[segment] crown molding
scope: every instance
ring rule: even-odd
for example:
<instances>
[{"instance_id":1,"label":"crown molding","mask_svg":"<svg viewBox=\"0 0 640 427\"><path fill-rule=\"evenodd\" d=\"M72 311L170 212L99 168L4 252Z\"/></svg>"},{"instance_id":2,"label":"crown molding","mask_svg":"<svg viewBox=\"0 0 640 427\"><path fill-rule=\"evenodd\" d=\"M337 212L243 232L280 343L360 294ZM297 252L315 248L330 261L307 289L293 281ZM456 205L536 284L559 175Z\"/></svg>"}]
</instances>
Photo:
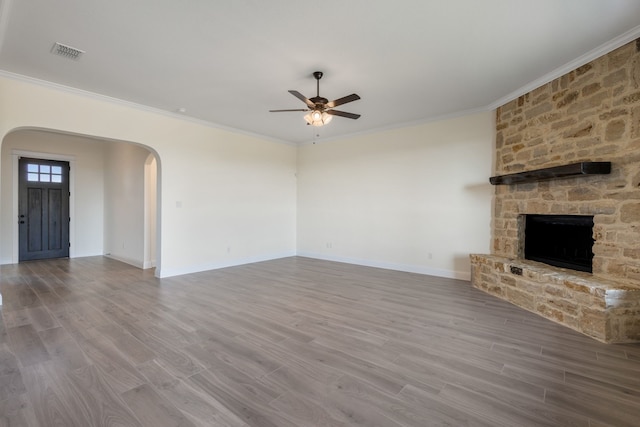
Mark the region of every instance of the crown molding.
<instances>
[{"instance_id":1,"label":"crown molding","mask_svg":"<svg viewBox=\"0 0 640 427\"><path fill-rule=\"evenodd\" d=\"M226 131L251 137L291 146L299 146L352 138L365 135L393 130L402 128L418 126L438 121L451 119L493 110L545 84L574 70L579 67L608 53L640 37L640 24L617 37L510 93L487 105L462 111L426 117L421 119L373 128L365 131L343 134L338 136L309 140L297 143L226 126L212 122L183 115L179 113L164 110L88 91L10 72L0 69L0 76L41 86L51 89L89 98L108 103L115 104L142 111L164 116L207 127ZM1 49L8 13L12 0L0 0L0 47Z\"/></svg>"},{"instance_id":2,"label":"crown molding","mask_svg":"<svg viewBox=\"0 0 640 427\"><path fill-rule=\"evenodd\" d=\"M268 141L293 146L297 145L291 142L223 125L204 120L191 117L175 112L168 111L100 94L44 80L31 77L15 73L0 69L0 77L4 77L8 79L20 81L54 90L103 102L118 105L145 112L163 116L195 124L210 128L226 131Z\"/></svg>"},{"instance_id":3,"label":"crown molding","mask_svg":"<svg viewBox=\"0 0 640 427\"><path fill-rule=\"evenodd\" d=\"M364 131L341 135L334 137L323 138L316 140L310 140L299 143L298 145L308 145L334 141L403 128L418 126L438 121L447 120L493 110L543 85L576 69L581 66L598 58L640 37L640 26L638 26L554 70L501 98L485 106L447 114L432 116L417 120L380 127Z\"/></svg>"},{"instance_id":4,"label":"crown molding","mask_svg":"<svg viewBox=\"0 0 640 427\"><path fill-rule=\"evenodd\" d=\"M415 127L431 123L454 119L490 111L489 107L479 107L446 114L430 116L416 120L393 124L374 128L357 132L349 133L336 136L305 141L298 143L299 146L316 144L353 138L378 133L400 129Z\"/></svg>"},{"instance_id":5,"label":"crown molding","mask_svg":"<svg viewBox=\"0 0 640 427\"><path fill-rule=\"evenodd\" d=\"M575 59L552 71L522 87L497 100L485 107L486 109L493 110L517 98L578 68L640 37L640 25L639 25L617 37Z\"/></svg>"}]
</instances>

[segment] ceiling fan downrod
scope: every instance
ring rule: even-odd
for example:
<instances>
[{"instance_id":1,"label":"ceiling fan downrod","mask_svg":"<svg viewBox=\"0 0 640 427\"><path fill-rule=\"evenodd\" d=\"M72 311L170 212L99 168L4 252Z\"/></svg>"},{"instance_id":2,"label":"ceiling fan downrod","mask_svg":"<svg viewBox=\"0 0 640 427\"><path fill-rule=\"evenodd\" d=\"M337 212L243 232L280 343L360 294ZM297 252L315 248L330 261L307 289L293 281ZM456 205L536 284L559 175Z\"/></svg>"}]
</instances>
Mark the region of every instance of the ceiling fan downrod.
<instances>
[{"instance_id":1,"label":"ceiling fan downrod","mask_svg":"<svg viewBox=\"0 0 640 427\"><path fill-rule=\"evenodd\" d=\"M319 82L323 75L323 72L319 71L316 71L312 73L317 82L317 93L316 97L320 98L319 97Z\"/></svg>"}]
</instances>

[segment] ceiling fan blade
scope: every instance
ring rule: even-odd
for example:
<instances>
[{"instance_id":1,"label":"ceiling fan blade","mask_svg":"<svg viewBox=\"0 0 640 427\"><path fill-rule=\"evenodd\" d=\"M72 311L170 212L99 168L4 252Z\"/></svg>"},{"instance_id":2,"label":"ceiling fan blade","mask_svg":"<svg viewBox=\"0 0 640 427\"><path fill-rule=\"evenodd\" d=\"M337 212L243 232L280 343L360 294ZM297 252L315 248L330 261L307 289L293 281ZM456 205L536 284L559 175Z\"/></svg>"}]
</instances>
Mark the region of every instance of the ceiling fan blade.
<instances>
[{"instance_id":1,"label":"ceiling fan blade","mask_svg":"<svg viewBox=\"0 0 640 427\"><path fill-rule=\"evenodd\" d=\"M362 116L361 115L337 110L326 110L326 113L332 115L339 116L352 119L357 119Z\"/></svg>"},{"instance_id":2,"label":"ceiling fan blade","mask_svg":"<svg viewBox=\"0 0 640 427\"><path fill-rule=\"evenodd\" d=\"M269 110L269 112L288 112L309 111L309 109L282 109L278 110Z\"/></svg>"},{"instance_id":3,"label":"ceiling fan blade","mask_svg":"<svg viewBox=\"0 0 640 427\"><path fill-rule=\"evenodd\" d=\"M303 95L297 91L293 90L289 90L289 94L290 93L302 101L312 109L315 108L315 103L314 103Z\"/></svg>"},{"instance_id":4,"label":"ceiling fan blade","mask_svg":"<svg viewBox=\"0 0 640 427\"><path fill-rule=\"evenodd\" d=\"M358 100L360 99L359 95L358 95L354 93L354 94L349 95L335 100L327 103L327 108L333 108L337 106L341 105Z\"/></svg>"}]
</instances>

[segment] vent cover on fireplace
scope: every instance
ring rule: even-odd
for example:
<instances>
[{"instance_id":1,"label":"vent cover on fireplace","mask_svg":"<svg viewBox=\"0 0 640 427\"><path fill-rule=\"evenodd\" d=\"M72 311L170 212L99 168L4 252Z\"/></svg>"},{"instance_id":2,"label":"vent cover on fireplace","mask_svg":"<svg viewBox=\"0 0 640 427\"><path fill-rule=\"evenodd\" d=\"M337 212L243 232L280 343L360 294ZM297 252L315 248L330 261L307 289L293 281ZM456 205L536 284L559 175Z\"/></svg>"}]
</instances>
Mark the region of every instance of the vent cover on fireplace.
<instances>
[{"instance_id":1,"label":"vent cover on fireplace","mask_svg":"<svg viewBox=\"0 0 640 427\"><path fill-rule=\"evenodd\" d=\"M593 245L593 216L561 215L526 215L525 228L525 241L524 250L526 259L542 262L559 267L592 273Z\"/></svg>"}]
</instances>

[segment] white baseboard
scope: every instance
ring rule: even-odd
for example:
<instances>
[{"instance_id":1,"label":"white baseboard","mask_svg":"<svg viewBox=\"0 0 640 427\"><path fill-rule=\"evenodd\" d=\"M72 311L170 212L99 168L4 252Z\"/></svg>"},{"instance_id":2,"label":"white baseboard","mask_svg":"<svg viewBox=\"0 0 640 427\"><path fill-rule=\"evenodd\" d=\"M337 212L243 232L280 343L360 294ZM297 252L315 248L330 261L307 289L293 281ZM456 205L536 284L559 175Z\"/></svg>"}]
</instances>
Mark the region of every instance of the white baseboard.
<instances>
[{"instance_id":1,"label":"white baseboard","mask_svg":"<svg viewBox=\"0 0 640 427\"><path fill-rule=\"evenodd\" d=\"M73 259L90 257L101 256L105 256L109 257L109 255L105 255L99 252L95 253L84 253L79 255L77 254L73 256L69 256L69 259ZM3 258L1 259L0 260L0 265L16 264L19 262L14 262L12 258ZM125 260L116 258L117 257L111 257L114 259L131 264L131 263Z\"/></svg>"},{"instance_id":2,"label":"white baseboard","mask_svg":"<svg viewBox=\"0 0 640 427\"><path fill-rule=\"evenodd\" d=\"M145 261L142 268L144 269L148 269L156 267L156 261L155 259L153 260Z\"/></svg>"},{"instance_id":3,"label":"white baseboard","mask_svg":"<svg viewBox=\"0 0 640 427\"><path fill-rule=\"evenodd\" d=\"M138 268L143 269L143 264L140 260L136 260L111 254L104 254L105 257L119 261L133 266Z\"/></svg>"},{"instance_id":4,"label":"white baseboard","mask_svg":"<svg viewBox=\"0 0 640 427\"><path fill-rule=\"evenodd\" d=\"M345 263L365 266L413 273L463 280L469 281L471 276L470 271L458 271L439 269L429 267L392 263L351 258L332 256L328 256L325 254L321 254L306 252L298 252L298 256L311 258Z\"/></svg>"},{"instance_id":5,"label":"white baseboard","mask_svg":"<svg viewBox=\"0 0 640 427\"><path fill-rule=\"evenodd\" d=\"M161 268L161 271L156 271L156 276L162 278L170 277L199 272L247 264L266 261L283 258L296 256L296 252L292 251L278 254L263 255L251 257L233 259L228 261L221 261L198 265L175 268Z\"/></svg>"},{"instance_id":6,"label":"white baseboard","mask_svg":"<svg viewBox=\"0 0 640 427\"><path fill-rule=\"evenodd\" d=\"M470 280L470 271L455 271L421 266L401 264L335 256L329 256L322 254L307 252L292 252L235 259L227 261L188 266L184 267L163 269L156 272L156 276L161 278L181 275L247 264L295 256L298 256L345 263L406 272L463 280ZM112 255L113 254L106 254L103 256L132 265L138 268L146 269L155 267L155 260L144 263L140 261ZM13 264L12 259L8 258L0 259L0 265Z\"/></svg>"}]
</instances>

